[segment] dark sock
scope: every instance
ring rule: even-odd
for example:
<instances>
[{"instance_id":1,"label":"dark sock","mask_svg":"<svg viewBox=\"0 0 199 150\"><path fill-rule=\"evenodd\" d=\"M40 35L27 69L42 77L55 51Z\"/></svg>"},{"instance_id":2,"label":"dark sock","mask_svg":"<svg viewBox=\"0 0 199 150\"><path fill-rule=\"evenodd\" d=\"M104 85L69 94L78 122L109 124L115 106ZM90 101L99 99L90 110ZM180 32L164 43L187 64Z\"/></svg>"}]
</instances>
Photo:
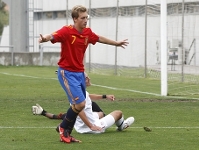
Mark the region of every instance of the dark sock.
<instances>
[{"instance_id":1,"label":"dark sock","mask_svg":"<svg viewBox=\"0 0 199 150\"><path fill-rule=\"evenodd\" d=\"M72 107L70 107L67 112L65 117L60 125L60 127L66 129L71 132L73 128L74 124L75 120L76 122L76 118L78 114L78 113L73 110Z\"/></svg>"},{"instance_id":2,"label":"dark sock","mask_svg":"<svg viewBox=\"0 0 199 150\"><path fill-rule=\"evenodd\" d=\"M61 117L61 118L63 121L66 116L66 113L64 113Z\"/></svg>"},{"instance_id":3,"label":"dark sock","mask_svg":"<svg viewBox=\"0 0 199 150\"><path fill-rule=\"evenodd\" d=\"M70 127L70 130L68 130L69 134L71 134L75 123L76 121L76 119L72 121L70 125L71 129Z\"/></svg>"}]
</instances>

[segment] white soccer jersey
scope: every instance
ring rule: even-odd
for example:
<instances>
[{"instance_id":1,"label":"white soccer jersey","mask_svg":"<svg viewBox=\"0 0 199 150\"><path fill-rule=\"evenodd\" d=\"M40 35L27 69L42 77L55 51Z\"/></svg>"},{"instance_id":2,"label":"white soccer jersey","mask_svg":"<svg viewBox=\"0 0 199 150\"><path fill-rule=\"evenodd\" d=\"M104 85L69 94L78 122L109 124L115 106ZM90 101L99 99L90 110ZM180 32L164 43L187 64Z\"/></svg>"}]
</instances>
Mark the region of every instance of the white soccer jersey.
<instances>
[{"instance_id":1,"label":"white soccer jersey","mask_svg":"<svg viewBox=\"0 0 199 150\"><path fill-rule=\"evenodd\" d=\"M92 111L92 102L89 96L89 94L90 93L86 92L86 102L84 110L87 117L90 122L91 123L96 125L97 126L101 127L104 130L100 132L101 131L93 131L83 122L79 116L78 115L74 126L75 130L79 133L100 133L104 132L106 128L107 128L111 125L113 124L114 124L114 118L110 115L106 115L108 116L101 118L103 119L99 119L99 117L97 113ZM112 117L113 121L111 121L111 124L109 122L110 120L112 120L110 117ZM108 125L106 124L110 124L110 125ZM108 120L109 120L108 122L107 121Z\"/></svg>"}]
</instances>

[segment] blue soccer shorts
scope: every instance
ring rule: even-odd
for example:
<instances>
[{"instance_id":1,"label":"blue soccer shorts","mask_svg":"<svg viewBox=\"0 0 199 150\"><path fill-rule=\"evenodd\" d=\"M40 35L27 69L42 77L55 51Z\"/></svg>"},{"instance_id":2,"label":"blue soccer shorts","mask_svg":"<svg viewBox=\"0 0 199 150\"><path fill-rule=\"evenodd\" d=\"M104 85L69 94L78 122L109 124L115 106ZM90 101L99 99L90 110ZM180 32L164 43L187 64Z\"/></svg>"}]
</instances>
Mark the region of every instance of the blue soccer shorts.
<instances>
[{"instance_id":1,"label":"blue soccer shorts","mask_svg":"<svg viewBox=\"0 0 199 150\"><path fill-rule=\"evenodd\" d=\"M72 72L65 70L61 68L58 68L58 73L57 71L58 79L62 87L66 93L67 96L70 103L71 104L78 104L82 102L86 99L86 84L84 72Z\"/></svg>"}]
</instances>

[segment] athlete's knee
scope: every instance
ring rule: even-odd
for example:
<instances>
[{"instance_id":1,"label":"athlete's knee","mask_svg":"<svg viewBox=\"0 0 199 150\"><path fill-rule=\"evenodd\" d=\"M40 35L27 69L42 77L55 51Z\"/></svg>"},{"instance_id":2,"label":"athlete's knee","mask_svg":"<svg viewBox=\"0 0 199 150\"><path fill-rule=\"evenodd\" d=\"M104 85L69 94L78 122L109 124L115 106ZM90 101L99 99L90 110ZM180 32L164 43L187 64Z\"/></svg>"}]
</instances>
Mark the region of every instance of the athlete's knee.
<instances>
[{"instance_id":1,"label":"athlete's knee","mask_svg":"<svg viewBox=\"0 0 199 150\"><path fill-rule=\"evenodd\" d=\"M86 102L84 101L78 104L75 104L75 109L79 110L79 112L84 109L85 105Z\"/></svg>"},{"instance_id":2,"label":"athlete's knee","mask_svg":"<svg viewBox=\"0 0 199 150\"><path fill-rule=\"evenodd\" d=\"M100 119L104 117L104 113L102 112L97 112L99 116Z\"/></svg>"},{"instance_id":3,"label":"athlete's knee","mask_svg":"<svg viewBox=\"0 0 199 150\"><path fill-rule=\"evenodd\" d=\"M117 110L113 111L113 113L117 118L121 118L122 116L123 115L121 110Z\"/></svg>"},{"instance_id":4,"label":"athlete's knee","mask_svg":"<svg viewBox=\"0 0 199 150\"><path fill-rule=\"evenodd\" d=\"M115 110L114 112L118 114L121 114L122 116L122 111L120 110Z\"/></svg>"}]
</instances>

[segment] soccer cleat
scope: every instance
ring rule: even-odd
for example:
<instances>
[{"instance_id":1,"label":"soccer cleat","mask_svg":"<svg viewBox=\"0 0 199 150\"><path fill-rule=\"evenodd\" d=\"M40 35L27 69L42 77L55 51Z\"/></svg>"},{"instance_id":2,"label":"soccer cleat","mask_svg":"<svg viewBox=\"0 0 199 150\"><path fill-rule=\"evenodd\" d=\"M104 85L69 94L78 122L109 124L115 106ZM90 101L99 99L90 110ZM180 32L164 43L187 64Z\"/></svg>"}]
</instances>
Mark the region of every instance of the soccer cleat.
<instances>
[{"instance_id":1,"label":"soccer cleat","mask_svg":"<svg viewBox=\"0 0 199 150\"><path fill-rule=\"evenodd\" d=\"M76 139L72 136L70 136L71 138L71 142L77 142L81 143L82 141Z\"/></svg>"},{"instance_id":2,"label":"soccer cleat","mask_svg":"<svg viewBox=\"0 0 199 150\"><path fill-rule=\"evenodd\" d=\"M65 128L61 128L59 125L56 129L57 133L58 131L60 135L60 141L63 142L68 143L68 144L72 142L79 142L80 144L81 141L74 138L75 137L70 136L69 131L64 129Z\"/></svg>"},{"instance_id":3,"label":"soccer cleat","mask_svg":"<svg viewBox=\"0 0 199 150\"><path fill-rule=\"evenodd\" d=\"M129 127L134 121L134 117L130 117L125 120L124 120L123 125L122 125L116 129L119 131L121 131Z\"/></svg>"}]
</instances>

